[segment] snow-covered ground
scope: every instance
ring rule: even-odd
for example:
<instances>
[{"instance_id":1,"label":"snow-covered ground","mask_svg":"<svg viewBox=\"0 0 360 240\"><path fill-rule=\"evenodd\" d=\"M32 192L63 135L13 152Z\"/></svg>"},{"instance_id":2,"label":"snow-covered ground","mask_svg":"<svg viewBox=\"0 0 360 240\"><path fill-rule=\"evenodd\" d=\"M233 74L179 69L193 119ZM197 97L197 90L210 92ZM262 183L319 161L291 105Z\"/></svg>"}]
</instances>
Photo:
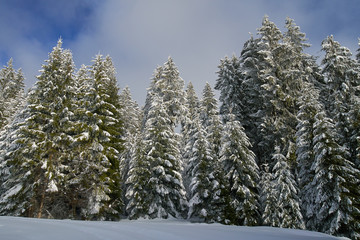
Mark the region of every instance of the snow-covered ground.
<instances>
[{"instance_id":1,"label":"snow-covered ground","mask_svg":"<svg viewBox=\"0 0 360 240\"><path fill-rule=\"evenodd\" d=\"M3 240L98 240L143 240L178 240L182 239L189 240L254 240L300 240L314 239L318 240L333 239L340 239L325 234L307 231L262 227L250 227L228 226L217 224L201 224L178 220L123 220L119 222L100 222L60 220L31 219L27 218L5 217L0 217L0 239Z\"/></svg>"}]
</instances>

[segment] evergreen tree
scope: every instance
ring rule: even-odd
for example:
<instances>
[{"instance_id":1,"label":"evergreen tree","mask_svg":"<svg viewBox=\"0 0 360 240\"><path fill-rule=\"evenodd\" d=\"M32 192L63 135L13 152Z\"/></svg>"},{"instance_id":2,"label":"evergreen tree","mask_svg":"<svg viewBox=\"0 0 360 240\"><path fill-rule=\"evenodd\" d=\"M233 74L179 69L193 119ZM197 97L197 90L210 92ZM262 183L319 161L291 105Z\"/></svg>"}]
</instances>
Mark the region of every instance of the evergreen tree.
<instances>
[{"instance_id":1,"label":"evergreen tree","mask_svg":"<svg viewBox=\"0 0 360 240\"><path fill-rule=\"evenodd\" d=\"M241 78L240 65L239 59L234 55L230 58L226 57L220 61L219 69L217 73L218 74L218 78L216 82L215 89L220 91L220 101L222 104L220 107L220 113L225 117L228 113L229 109L232 109L232 113L236 115L239 118L243 116L243 112L245 107L244 98L245 97L244 88ZM241 121L244 119L238 119Z\"/></svg>"},{"instance_id":2,"label":"evergreen tree","mask_svg":"<svg viewBox=\"0 0 360 240\"><path fill-rule=\"evenodd\" d=\"M304 229L305 227L300 209L299 199L297 195L299 191L293 175L290 170L286 157L280 153L280 149L276 147L273 156L274 160L276 163L273 169L273 182L272 186L274 187L273 191L274 197L276 200L276 206L274 214L276 216L275 219L280 220L279 227L286 228Z\"/></svg>"},{"instance_id":3,"label":"evergreen tree","mask_svg":"<svg viewBox=\"0 0 360 240\"><path fill-rule=\"evenodd\" d=\"M209 143L206 138L206 133L203 126L201 125L199 117L195 121L192 151L191 157L188 165L187 172L191 177L190 188L190 194L188 218L198 218L202 219L206 222L220 221L224 221L224 212L222 212L218 203L222 200L221 182L216 178L217 176L216 172L218 167L217 160L213 158Z\"/></svg>"},{"instance_id":4,"label":"evergreen tree","mask_svg":"<svg viewBox=\"0 0 360 240\"><path fill-rule=\"evenodd\" d=\"M18 148L9 150L8 155L11 156L12 168L11 178L16 178L22 175L21 178L12 181L13 185L8 190L16 186L19 188L16 194L12 194L8 201L15 202L7 214L23 215L34 217L48 216L62 218L67 207L64 201L64 194L63 189L64 179L63 177L67 170L69 146L72 139L70 133L73 122L69 121L71 114L71 101L73 94L73 75L74 67L71 52L61 48L62 42L60 39L58 44L49 55L49 59L46 65L44 65L35 87L30 93L24 113L27 117L16 134L17 138L14 142L18 144Z\"/></svg>"},{"instance_id":5,"label":"evergreen tree","mask_svg":"<svg viewBox=\"0 0 360 240\"><path fill-rule=\"evenodd\" d=\"M179 123L184 112L185 99L184 86L184 82L180 75L178 70L176 66L171 57L170 56L163 66L157 67L153 75L153 77L148 93L144 109L145 119L144 123L146 122L149 110L153 101L152 97L156 94L162 97L163 101L166 106L167 112L171 119L171 121L174 126Z\"/></svg>"},{"instance_id":6,"label":"evergreen tree","mask_svg":"<svg viewBox=\"0 0 360 240\"><path fill-rule=\"evenodd\" d=\"M123 106L121 110L122 121L124 125L124 131L123 138L125 151L121 154L120 171L121 169L122 185L123 183L122 189L125 189L125 183L128 176L129 167L132 157L134 149L138 143L136 142L141 129L142 114L136 102L132 100L130 90L127 86L120 94L120 101ZM123 198L126 203L125 195ZM125 191L122 193L125 194Z\"/></svg>"},{"instance_id":7,"label":"evergreen tree","mask_svg":"<svg viewBox=\"0 0 360 240\"><path fill-rule=\"evenodd\" d=\"M181 136L181 148L183 175L183 179L185 188L187 193L190 193L189 187L191 179L191 176L187 175L186 170L188 164L191 157L192 152L192 148L194 144L195 124L195 119L199 119L200 106L200 102L197 96L193 86L191 82L187 85L186 95L186 99L185 104L186 110L184 115L184 119L182 123Z\"/></svg>"},{"instance_id":8,"label":"evergreen tree","mask_svg":"<svg viewBox=\"0 0 360 240\"><path fill-rule=\"evenodd\" d=\"M181 169L180 154L178 138L174 130L173 121L173 117L170 117L167 108L168 105L159 94L155 94L151 96L152 102L144 130L145 146L145 160L150 165L151 177L148 181L146 188L150 190L144 201L149 203L148 213L145 215L151 218L167 218L170 216L177 217L181 217L185 210L186 206L186 198L181 173Z\"/></svg>"},{"instance_id":9,"label":"evergreen tree","mask_svg":"<svg viewBox=\"0 0 360 240\"><path fill-rule=\"evenodd\" d=\"M0 72L0 129L10 122L15 115L23 106L25 101L24 86L24 78L21 68L17 72L13 67L13 59L10 59L8 63Z\"/></svg>"},{"instance_id":10,"label":"evergreen tree","mask_svg":"<svg viewBox=\"0 0 360 240\"><path fill-rule=\"evenodd\" d=\"M207 82L203 91L203 97L201 101L201 105L200 116L201 121L207 134L206 138L208 139L212 153L215 162L219 162L220 155L221 141L223 127L220 118L217 105L217 101L210 85Z\"/></svg>"},{"instance_id":11,"label":"evergreen tree","mask_svg":"<svg viewBox=\"0 0 360 240\"><path fill-rule=\"evenodd\" d=\"M127 214L130 219L136 219L140 217L150 217L148 216L151 201L152 200L148 197L152 190L149 186L149 181L151 178L151 166L149 161L147 161L146 155L143 135L139 133L136 137L135 142L131 156L131 160L129 163L129 170L127 176L128 176L125 183L126 185L126 193L125 195L127 200L126 211Z\"/></svg>"},{"instance_id":12,"label":"evergreen tree","mask_svg":"<svg viewBox=\"0 0 360 240\"><path fill-rule=\"evenodd\" d=\"M304 96L299 99L300 109L297 115L299 122L297 126L296 139L296 145L297 149L296 151L298 170L299 187L301 190L299 194L301 201L301 207L304 219L307 224L307 229L311 229L314 230L314 224L312 221L316 214L313 208L313 204L315 197L315 186L313 185L314 171L311 167L314 161L314 153L313 151L314 145L313 141L314 137L314 126L316 114L322 110L322 106L319 100L319 93L310 82L304 85Z\"/></svg>"},{"instance_id":13,"label":"evergreen tree","mask_svg":"<svg viewBox=\"0 0 360 240\"><path fill-rule=\"evenodd\" d=\"M215 180L219 185L217 186L219 193L219 198L216 199L218 202L213 204L217 205L219 218L218 221L226 222L227 221L231 221L231 213L228 217L226 208L230 208L229 204L228 183L220 160L221 156L220 152L221 148L223 132L223 125L219 114L217 105L217 101L214 94L210 84L206 83L203 92L203 96L201 100L200 115L200 119L206 133L206 138L210 145L211 154L213 170L212 174Z\"/></svg>"},{"instance_id":14,"label":"evergreen tree","mask_svg":"<svg viewBox=\"0 0 360 240\"><path fill-rule=\"evenodd\" d=\"M82 104L82 108L78 112L79 125L75 143L78 147L77 161L86 163L80 165L76 172L82 171L82 184L87 190L87 194L85 197L87 206L82 211L85 218L94 219L119 219L123 205L122 201L120 167L120 155L123 150L123 125L121 117L121 106L116 83L114 68L109 57L104 58L97 54L91 67L89 75L81 74L86 78L82 81L84 98L81 98Z\"/></svg>"},{"instance_id":15,"label":"evergreen tree","mask_svg":"<svg viewBox=\"0 0 360 240\"><path fill-rule=\"evenodd\" d=\"M261 175L261 182L260 186L261 196L262 217L263 225L274 227L279 227L281 222L281 219L280 219L278 214L276 214L277 208L277 201L274 189L275 189L274 183L273 179L273 175L270 171L269 166L265 163L262 167L263 169Z\"/></svg>"},{"instance_id":16,"label":"evergreen tree","mask_svg":"<svg viewBox=\"0 0 360 240\"><path fill-rule=\"evenodd\" d=\"M226 177L230 185L230 195L232 207L235 209L235 224L242 225L259 225L259 198L257 188L257 183L259 179L259 169L255 159L254 153L249 149L251 145L248 138L244 132L244 130L240 123L236 120L234 115L230 113L228 117L229 120L226 124L222 141L221 160L224 166L224 170L227 174Z\"/></svg>"},{"instance_id":17,"label":"evergreen tree","mask_svg":"<svg viewBox=\"0 0 360 240\"><path fill-rule=\"evenodd\" d=\"M345 149L336 142L337 137L334 124L331 119L327 118L324 111L321 111L315 115L314 132L314 154L315 160L312 169L315 173L313 183L315 195L314 211L317 213L314 220L315 224L317 230L325 233L337 235L344 235L350 237L358 236L357 228L358 222L354 218L359 211L358 205L353 204L357 202L358 190L357 182L358 171L353 168L353 163L347 160L347 153Z\"/></svg>"},{"instance_id":18,"label":"evergreen tree","mask_svg":"<svg viewBox=\"0 0 360 240\"><path fill-rule=\"evenodd\" d=\"M349 49L340 45L335 39L331 36L322 41L322 50L326 52L324 58L322 61L323 67L323 71L326 81L326 88L324 94L326 96L327 100L326 104L329 115L335 122L337 131L340 135L340 144L345 147L350 153L351 161L355 163L356 155L356 146L357 144L351 136L354 128L354 116L352 116L352 110L354 106L358 101L359 94L360 78L359 66L351 57L351 53Z\"/></svg>"}]
</instances>

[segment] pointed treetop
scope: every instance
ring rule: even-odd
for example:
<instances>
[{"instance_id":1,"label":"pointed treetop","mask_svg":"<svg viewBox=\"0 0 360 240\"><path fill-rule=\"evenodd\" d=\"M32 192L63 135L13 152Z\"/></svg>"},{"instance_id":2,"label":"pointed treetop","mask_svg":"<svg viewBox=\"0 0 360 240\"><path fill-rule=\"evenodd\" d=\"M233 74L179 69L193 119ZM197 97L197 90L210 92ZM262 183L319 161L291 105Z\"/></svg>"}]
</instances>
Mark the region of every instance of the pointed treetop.
<instances>
[{"instance_id":1,"label":"pointed treetop","mask_svg":"<svg viewBox=\"0 0 360 240\"><path fill-rule=\"evenodd\" d=\"M62 47L63 41L61 36L60 36L57 43L57 47L60 48Z\"/></svg>"}]
</instances>

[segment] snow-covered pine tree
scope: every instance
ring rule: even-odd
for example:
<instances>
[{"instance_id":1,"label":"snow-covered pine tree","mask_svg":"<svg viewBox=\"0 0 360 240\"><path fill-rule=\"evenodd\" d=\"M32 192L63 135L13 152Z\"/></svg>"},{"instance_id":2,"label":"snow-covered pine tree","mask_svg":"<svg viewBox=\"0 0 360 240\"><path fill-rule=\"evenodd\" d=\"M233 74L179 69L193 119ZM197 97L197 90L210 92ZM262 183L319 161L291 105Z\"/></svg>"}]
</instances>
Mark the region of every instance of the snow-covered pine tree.
<instances>
[{"instance_id":1,"label":"snow-covered pine tree","mask_svg":"<svg viewBox=\"0 0 360 240\"><path fill-rule=\"evenodd\" d=\"M220 95L219 99L221 103L220 110L220 115L226 116L229 110L232 109L232 113L236 115L239 118L243 118L244 98L244 87L241 79L240 68L240 63L238 58L234 55L230 58L226 56L225 58L220 60L220 64L218 67L218 78L216 81L215 89L220 91ZM238 119L241 121L243 119Z\"/></svg>"},{"instance_id":2,"label":"snow-covered pine tree","mask_svg":"<svg viewBox=\"0 0 360 240\"><path fill-rule=\"evenodd\" d=\"M272 187L274 187L272 194L274 194L274 198L276 199L276 206L274 214L277 221L280 220L278 227L287 228L300 229L304 229L305 227L302 214L300 208L299 200L298 195L299 190L297 184L288 164L288 161L285 156L281 153L279 148L275 146L275 152L273 155L274 162L276 162L273 168L273 182Z\"/></svg>"},{"instance_id":3,"label":"snow-covered pine tree","mask_svg":"<svg viewBox=\"0 0 360 240\"><path fill-rule=\"evenodd\" d=\"M127 174L127 178L125 183L126 189L125 198L126 196L126 213L130 219L137 219L140 217L149 217L149 211L151 199L148 197L152 190L149 185L149 181L151 177L151 167L150 163L147 159L145 150L146 150L144 143L144 138L142 133L136 135L136 137L131 154L131 159L129 163L129 170Z\"/></svg>"},{"instance_id":4,"label":"snow-covered pine tree","mask_svg":"<svg viewBox=\"0 0 360 240\"><path fill-rule=\"evenodd\" d=\"M197 96L193 86L191 82L187 85L186 94L185 108L187 109L184 114L181 131L181 150L180 148L182 159L182 172L184 185L187 193L190 192L189 188L191 177L186 174L186 168L188 164L191 157L192 151L192 147L194 143L194 138L193 138L195 130L194 126L195 122L195 119L199 118L200 102Z\"/></svg>"},{"instance_id":5,"label":"snow-covered pine tree","mask_svg":"<svg viewBox=\"0 0 360 240\"><path fill-rule=\"evenodd\" d=\"M13 120L7 125L4 128L0 133L0 180L1 184L0 189L0 215L14 215L18 216L23 214L23 210L31 203L24 202L20 199L16 198L16 194L21 194L22 186L22 178L29 169L29 161L28 156L31 154L24 154L22 157L22 167L19 169L19 163L15 161L15 157L14 153L19 148L24 147L24 145L20 144L21 140L20 129L24 124L25 120L29 116L26 108L18 113ZM31 153L31 148L29 148L27 153Z\"/></svg>"},{"instance_id":6,"label":"snow-covered pine tree","mask_svg":"<svg viewBox=\"0 0 360 240\"><path fill-rule=\"evenodd\" d=\"M246 225L250 226L259 224L259 198L257 186L257 183L259 179L259 169L255 159L255 154L250 149L251 145L248 138L244 132L244 130L239 121L237 121L235 116L230 112L229 116L227 117L228 121L226 124L222 140L221 159L225 173L227 173L226 177L229 183L230 195L231 204L235 211L235 224L242 225Z\"/></svg>"},{"instance_id":7,"label":"snow-covered pine tree","mask_svg":"<svg viewBox=\"0 0 360 240\"><path fill-rule=\"evenodd\" d=\"M224 128L219 114L217 101L214 94L212 89L209 83L206 83L203 91L203 95L201 100L200 115L200 119L206 133L206 138L210 145L211 152L211 156L213 160L212 164L214 168L213 171L214 181L218 183L219 198L216 203L218 210L218 215L222 217L218 221L226 222L230 220L231 216L227 216L227 208L230 208L229 202L230 203L228 191L228 182L225 176L225 173L220 160L221 154L220 155L222 141L223 131Z\"/></svg>"},{"instance_id":8,"label":"snow-covered pine tree","mask_svg":"<svg viewBox=\"0 0 360 240\"><path fill-rule=\"evenodd\" d=\"M301 206L302 212L306 225L307 229L315 230L313 221L316 213L312 208L313 208L315 196L315 186L313 186L314 171L311 167L314 161L314 153L313 151L314 145L313 141L314 137L314 126L316 114L323 109L322 105L319 101L319 92L315 88L312 83L304 83L303 87L304 91L304 96L299 99L300 110L297 115L298 121L296 136L296 150L299 187L300 191L299 196L301 200Z\"/></svg>"},{"instance_id":9,"label":"snow-covered pine tree","mask_svg":"<svg viewBox=\"0 0 360 240\"><path fill-rule=\"evenodd\" d=\"M322 50L326 53L322 61L323 69L322 73L324 74L326 82L326 88L323 93L327 99L326 105L328 114L335 122L336 126L341 138L340 144L347 148L351 152L354 144L350 138L353 123L351 123L351 117L349 116L353 103L357 101L356 92L359 92L360 81L359 65L351 57L351 53L349 49L340 45L337 41L334 40L333 36L328 36L322 43Z\"/></svg>"},{"instance_id":10,"label":"snow-covered pine tree","mask_svg":"<svg viewBox=\"0 0 360 240\"><path fill-rule=\"evenodd\" d=\"M335 235L341 235L355 238L359 236L358 227L358 221L353 217L358 216L359 210L358 205L354 204L358 202L358 170L354 169L353 163L346 159L348 155L345 148L339 145L336 141L338 138L336 135L335 125L331 119L326 117L324 109L315 115L314 132L314 154L315 160L312 166L312 170L315 171L313 182L315 197L315 201L313 209L316 213L314 221L317 231Z\"/></svg>"},{"instance_id":11,"label":"snow-covered pine tree","mask_svg":"<svg viewBox=\"0 0 360 240\"><path fill-rule=\"evenodd\" d=\"M200 119L205 130L207 134L206 138L208 139L212 153L215 162L219 162L220 154L221 142L223 126L220 118L218 110L217 101L214 94L212 89L209 83L206 83L203 91L203 95L201 101Z\"/></svg>"},{"instance_id":12,"label":"snow-covered pine tree","mask_svg":"<svg viewBox=\"0 0 360 240\"><path fill-rule=\"evenodd\" d=\"M168 106L169 100L163 102L163 96L158 93L154 93L151 97L152 100L144 130L145 160L150 165L151 177L147 183L146 189L150 189L144 201L150 204L146 216L153 218L181 217L184 213L186 209L186 195L181 174L181 165L179 144L178 137L174 130L174 116L169 116Z\"/></svg>"},{"instance_id":13,"label":"snow-covered pine tree","mask_svg":"<svg viewBox=\"0 0 360 240\"><path fill-rule=\"evenodd\" d=\"M72 117L75 122L73 133L74 142L70 145L72 149L70 154L71 166L65 177L66 181L66 192L67 200L69 203L69 213L68 217L72 219L87 219L86 212L90 193L89 192L93 179L91 172L95 171L101 174L100 166L95 163L92 155L88 153L91 147L92 135L92 129L95 129L96 120L92 112L92 107L94 106L95 90L93 87L93 81L90 76L88 66L82 65L78 71L76 77L75 85L76 89L74 101L76 106L74 110L74 116Z\"/></svg>"},{"instance_id":14,"label":"snow-covered pine tree","mask_svg":"<svg viewBox=\"0 0 360 240\"><path fill-rule=\"evenodd\" d=\"M279 64L280 62L279 56L283 50L283 46L280 42L283 37L280 31L274 23L269 20L268 16L265 16L262 22L262 26L258 30L258 34L260 37L257 46L258 59L257 64L259 70L258 75L260 86L257 86L260 99L258 100L261 104L257 110L252 110L256 112L253 114L257 130L256 136L258 140L256 141L257 145L256 154L259 160L259 164L268 163L273 167L271 156L276 141L284 145L288 144L285 139L281 139L284 135L283 131L287 130L284 117L286 110L281 100L284 96L284 93L281 88L282 79L280 79L279 70L281 69ZM288 149L282 148L284 150Z\"/></svg>"},{"instance_id":15,"label":"snow-covered pine tree","mask_svg":"<svg viewBox=\"0 0 360 240\"><path fill-rule=\"evenodd\" d=\"M198 218L206 222L212 222L216 221L219 222L224 221L224 217L225 213L223 211L224 207L219 204L223 200L221 183L217 178L218 164L216 163L217 159L213 157L213 154L205 132L204 127L201 123L198 116L194 121L194 136L193 134L194 141L191 150L191 155L186 170L191 179L189 189L190 190L189 197L189 207L188 218Z\"/></svg>"},{"instance_id":16,"label":"snow-covered pine tree","mask_svg":"<svg viewBox=\"0 0 360 240\"><path fill-rule=\"evenodd\" d=\"M24 111L26 118L16 134L18 138L12 142L18 145L16 149L9 149L8 154L11 158L14 173L11 173L11 178L18 178L13 185L8 191L17 186L16 194L8 195L8 201L15 202L8 214L23 215L34 217L41 217L45 216L58 218L67 217L64 215L68 207L63 200L64 192L62 187L64 183L64 174L67 170L69 147L72 139L69 132L72 126L71 117L71 101L73 98L73 92L74 81L73 76L74 66L71 51L61 49L62 42L60 38L57 45L49 55L49 59L45 61L48 63L43 66L35 88L30 92L27 104Z\"/></svg>"},{"instance_id":17,"label":"snow-covered pine tree","mask_svg":"<svg viewBox=\"0 0 360 240\"><path fill-rule=\"evenodd\" d=\"M0 129L10 122L15 115L23 106L25 102L24 83L24 78L21 68L17 72L13 67L13 59L10 59L7 64L4 68L0 70L0 125Z\"/></svg>"},{"instance_id":18,"label":"snow-covered pine tree","mask_svg":"<svg viewBox=\"0 0 360 240\"><path fill-rule=\"evenodd\" d=\"M123 207L121 189L120 164L120 155L123 150L123 125L121 115L121 107L118 91L117 83L115 77L115 71L110 57L103 58L101 55L97 55L93 61L90 71L90 75L82 74L85 77L83 87L82 109L76 113L78 113L80 127L76 137L76 143L79 152L78 156L80 161L86 161L85 169L77 169L87 174L83 176L83 183L87 188L87 205L82 214L85 218L94 219L119 219Z\"/></svg>"},{"instance_id":19,"label":"snow-covered pine tree","mask_svg":"<svg viewBox=\"0 0 360 240\"><path fill-rule=\"evenodd\" d=\"M141 128L142 114L140 109L138 105L132 98L129 87L125 87L120 95L120 101L123 106L121 110L121 115L124 126L124 132L123 136L124 146L125 149L121 155L120 168L122 180L122 189L124 189L123 194L126 194L126 188L125 183L128 176L129 167L132 157L134 149L138 143L136 143L139 133L140 135ZM125 195L123 197L125 206L127 201Z\"/></svg>"},{"instance_id":20,"label":"snow-covered pine tree","mask_svg":"<svg viewBox=\"0 0 360 240\"><path fill-rule=\"evenodd\" d=\"M144 109L145 121L146 121L149 110L153 101L151 97L157 94L162 97L168 113L174 126L179 123L184 112L185 101L184 82L179 73L178 69L175 64L172 58L168 56L168 60L161 66L157 67L153 75L153 77L148 93Z\"/></svg>"},{"instance_id":21,"label":"snow-covered pine tree","mask_svg":"<svg viewBox=\"0 0 360 240\"><path fill-rule=\"evenodd\" d=\"M271 180L273 180L273 176L267 163L262 166L261 175L261 180L259 188L260 194L260 198L262 214L262 224L266 226L279 227L281 221L278 215L274 214L277 210L277 200L274 193L275 186L273 186L274 182Z\"/></svg>"}]
</instances>

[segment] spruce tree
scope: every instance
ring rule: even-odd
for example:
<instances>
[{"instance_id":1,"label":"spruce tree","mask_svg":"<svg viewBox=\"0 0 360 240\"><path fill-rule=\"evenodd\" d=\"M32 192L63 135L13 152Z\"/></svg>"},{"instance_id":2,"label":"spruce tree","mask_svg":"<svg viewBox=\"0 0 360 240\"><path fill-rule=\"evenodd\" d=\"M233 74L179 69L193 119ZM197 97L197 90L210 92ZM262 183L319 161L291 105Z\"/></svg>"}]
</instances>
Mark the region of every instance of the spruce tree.
<instances>
[{"instance_id":1,"label":"spruce tree","mask_svg":"<svg viewBox=\"0 0 360 240\"><path fill-rule=\"evenodd\" d=\"M218 184L217 188L219 192L218 195L217 202L214 201L214 205L217 205L219 218L218 221L226 222L230 220L231 216L227 216L227 209L229 204L228 189L228 183L220 160L221 156L220 152L221 148L223 132L223 125L219 113L216 99L212 89L209 83L206 83L203 91L203 95L201 100L200 115L200 119L206 133L206 138L210 145L211 154L213 170L214 181Z\"/></svg>"},{"instance_id":2,"label":"spruce tree","mask_svg":"<svg viewBox=\"0 0 360 240\"><path fill-rule=\"evenodd\" d=\"M335 39L331 36L322 41L322 50L326 52L324 58L322 61L323 71L326 81L326 87L323 92L327 99L326 104L328 114L335 122L337 131L340 135L339 143L347 149L350 153L350 160L355 164L356 154L356 146L357 144L352 137L355 122L352 109L359 101L358 99L359 95L360 77L359 65L355 60L351 59L351 53L349 49L340 45Z\"/></svg>"},{"instance_id":3,"label":"spruce tree","mask_svg":"<svg viewBox=\"0 0 360 240\"><path fill-rule=\"evenodd\" d=\"M267 163L262 166L261 179L260 190L261 194L260 198L261 200L262 220L262 224L266 226L277 227L281 226L280 225L281 219L278 217L280 216L276 214L277 208L277 201L274 189L276 187L272 185L275 183L271 180L273 180L273 176Z\"/></svg>"},{"instance_id":4,"label":"spruce tree","mask_svg":"<svg viewBox=\"0 0 360 240\"><path fill-rule=\"evenodd\" d=\"M296 145L297 149L296 151L298 170L299 187L300 189L299 196L301 200L301 207L303 216L306 223L306 228L314 230L314 225L313 220L316 214L313 208L313 204L315 197L315 187L313 184L313 180L315 173L311 167L314 161L314 150L313 152L314 144L313 142L314 136L315 115L323 109L322 105L319 101L319 91L310 83L306 83L304 86L304 96L299 99L300 110L297 115L298 121L296 136Z\"/></svg>"},{"instance_id":5,"label":"spruce tree","mask_svg":"<svg viewBox=\"0 0 360 240\"><path fill-rule=\"evenodd\" d=\"M184 112L185 101L184 82L180 75L177 67L171 57L168 57L168 59L163 66L158 66L153 74L153 78L151 84L149 88L144 109L144 123L146 122L149 110L153 101L152 96L157 94L163 98L163 101L166 106L167 112L171 119L173 125L176 126L181 120L182 116Z\"/></svg>"},{"instance_id":6,"label":"spruce tree","mask_svg":"<svg viewBox=\"0 0 360 240\"><path fill-rule=\"evenodd\" d=\"M0 129L10 122L15 115L23 106L25 102L24 83L24 78L21 68L17 72L13 67L13 59L10 59L7 64L4 68L0 70L0 125Z\"/></svg>"},{"instance_id":7,"label":"spruce tree","mask_svg":"<svg viewBox=\"0 0 360 240\"><path fill-rule=\"evenodd\" d=\"M236 115L239 118L243 117L244 99L244 88L241 77L240 67L240 63L238 58L234 55L230 58L226 56L225 58L220 60L220 64L218 67L219 69L217 73L218 74L218 78L216 82L215 89L220 91L220 95L219 99L221 103L220 109L220 113L225 117L228 113L229 109L232 109L232 113ZM241 121L243 119L238 119Z\"/></svg>"},{"instance_id":8,"label":"spruce tree","mask_svg":"<svg viewBox=\"0 0 360 240\"><path fill-rule=\"evenodd\" d=\"M184 184L187 193L190 192L189 188L191 177L186 173L186 169L192 154L192 148L194 143L195 125L195 119L199 119L200 106L200 102L197 96L193 86L191 82L187 85L186 94L185 108L187 109L185 112L184 118L182 122L181 135L181 144L182 166L182 172Z\"/></svg>"},{"instance_id":9,"label":"spruce tree","mask_svg":"<svg viewBox=\"0 0 360 240\"><path fill-rule=\"evenodd\" d=\"M123 208L121 188L120 165L120 155L123 150L123 142L122 138L123 130L123 125L121 117L121 106L118 93L118 89L113 66L110 57L104 59L101 55L97 55L94 60L88 76L84 74L85 79L83 85L84 97L80 99L82 108L77 112L78 124L80 124L76 137L75 143L78 147L78 152L77 156L79 162L86 161L86 163L78 166L81 168L74 171L82 171L82 185L87 187L86 206L82 213L85 218L92 219L102 219L115 220L119 218Z\"/></svg>"},{"instance_id":10,"label":"spruce tree","mask_svg":"<svg viewBox=\"0 0 360 240\"><path fill-rule=\"evenodd\" d=\"M68 207L64 201L64 192L62 187L64 184L64 174L66 174L69 162L69 146L72 140L70 131L73 123L69 120L72 114L71 109L71 101L73 98L73 90L74 80L73 75L74 67L71 52L61 48L62 42L60 39L58 44L49 55L46 65L43 66L35 88L30 92L27 104L23 112L27 117L18 130L17 139L13 141L18 144L18 148L14 149L10 149L9 154L14 169L11 178L17 178L22 175L22 177L13 181L13 186L19 186L17 193L13 195L8 200L14 202L8 214L22 215L33 217L42 217L44 216L62 218Z\"/></svg>"},{"instance_id":11,"label":"spruce tree","mask_svg":"<svg viewBox=\"0 0 360 240\"><path fill-rule=\"evenodd\" d=\"M188 164L187 173L191 178L189 189L190 190L188 218L200 218L206 222L223 221L224 212L221 212L217 203L222 198L221 193L221 182L217 179L216 172L218 165L212 155L212 152L210 148L210 144L206 138L206 133L201 123L199 118L196 118L194 124L194 144L193 142L191 157Z\"/></svg>"},{"instance_id":12,"label":"spruce tree","mask_svg":"<svg viewBox=\"0 0 360 240\"><path fill-rule=\"evenodd\" d=\"M134 100L132 100L130 90L127 86L120 94L120 101L123 106L121 109L121 113L122 121L124 125L124 133L122 137L124 142L124 150L121 155L120 168L122 180L122 189L126 189L125 183L128 176L130 162L132 158L133 152L136 147L136 142L141 130L141 126L142 116L140 108ZM124 194L123 200L126 205L126 198ZM125 192L123 190L123 195Z\"/></svg>"},{"instance_id":13,"label":"spruce tree","mask_svg":"<svg viewBox=\"0 0 360 240\"><path fill-rule=\"evenodd\" d=\"M222 141L221 158L229 185L231 204L235 211L235 224L242 225L246 225L250 226L259 224L259 198L257 188L257 183L259 180L259 169L255 159L254 153L249 149L251 146L248 138L244 132L244 130L240 123L236 120L234 115L230 113L228 117L229 121L226 123Z\"/></svg>"},{"instance_id":14,"label":"spruce tree","mask_svg":"<svg viewBox=\"0 0 360 240\"><path fill-rule=\"evenodd\" d=\"M275 218L280 220L279 227L285 228L304 229L305 227L303 220L303 217L301 213L298 195L299 190L297 184L288 164L285 156L279 152L281 151L277 146L273 155L273 158L276 163L273 169L273 182L272 186L274 187L273 191L274 197L276 200L276 206L274 214L277 217Z\"/></svg>"},{"instance_id":15,"label":"spruce tree","mask_svg":"<svg viewBox=\"0 0 360 240\"><path fill-rule=\"evenodd\" d=\"M142 134L137 134L136 137L131 154L131 159L129 163L129 170L127 176L126 183L125 181L126 191L125 196L127 201L126 208L126 213L130 219L137 219L140 217L149 217L149 211L151 200L148 196L153 190L149 185L149 181L151 178L151 166L149 161L147 161L145 149L145 143L144 138Z\"/></svg>"},{"instance_id":16,"label":"spruce tree","mask_svg":"<svg viewBox=\"0 0 360 240\"><path fill-rule=\"evenodd\" d=\"M186 198L181 173L181 168L179 144L177 135L174 131L174 118L169 115L168 106L168 102L163 101L163 97L158 94L154 94L151 98L152 100L144 130L145 157L144 161L147 161L150 167L151 176L147 183L146 189L150 189L144 201L150 204L146 217L154 218L182 217L186 208Z\"/></svg>"},{"instance_id":17,"label":"spruce tree","mask_svg":"<svg viewBox=\"0 0 360 240\"><path fill-rule=\"evenodd\" d=\"M316 228L319 231L335 235L341 235L351 237L358 236L357 220L354 218L359 211L358 205L356 205L358 195L354 190L358 191L357 183L358 171L354 168L353 163L347 160L347 153L344 147L341 146L336 142L337 138L334 124L331 119L327 118L324 111L321 111L315 115L314 132L314 154L315 160L311 168L315 173L313 183L315 195L314 210L317 213L314 220Z\"/></svg>"}]
</instances>

